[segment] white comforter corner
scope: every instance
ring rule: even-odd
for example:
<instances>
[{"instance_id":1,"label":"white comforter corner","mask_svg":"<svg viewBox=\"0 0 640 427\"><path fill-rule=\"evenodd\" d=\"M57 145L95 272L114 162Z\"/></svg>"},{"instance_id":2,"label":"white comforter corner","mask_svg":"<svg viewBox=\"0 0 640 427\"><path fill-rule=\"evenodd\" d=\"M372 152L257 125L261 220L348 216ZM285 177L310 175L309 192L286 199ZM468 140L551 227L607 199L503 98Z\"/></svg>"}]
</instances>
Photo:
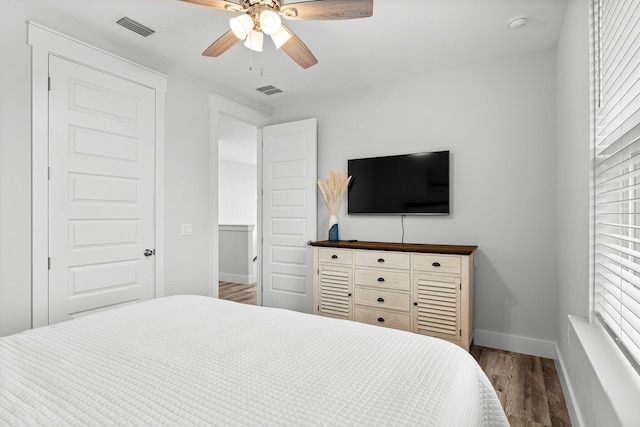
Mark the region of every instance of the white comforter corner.
<instances>
[{"instance_id":1,"label":"white comforter corner","mask_svg":"<svg viewBox=\"0 0 640 427\"><path fill-rule=\"evenodd\" d=\"M288 311L244 305L205 297L173 296L141 303L30 331L0 339L0 425L112 425L291 426L381 426L390 425L455 426L508 426L507 420L490 383L473 358L460 348L440 340L400 331Z\"/></svg>"}]
</instances>

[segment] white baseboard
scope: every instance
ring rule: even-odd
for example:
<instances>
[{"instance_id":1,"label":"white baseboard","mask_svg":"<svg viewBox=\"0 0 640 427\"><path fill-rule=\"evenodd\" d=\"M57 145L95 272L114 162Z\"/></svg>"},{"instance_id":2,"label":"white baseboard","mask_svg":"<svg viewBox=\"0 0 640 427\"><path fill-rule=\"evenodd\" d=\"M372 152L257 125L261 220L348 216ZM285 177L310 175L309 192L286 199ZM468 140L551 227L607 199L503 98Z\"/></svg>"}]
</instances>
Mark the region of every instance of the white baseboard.
<instances>
[{"instance_id":1,"label":"white baseboard","mask_svg":"<svg viewBox=\"0 0 640 427\"><path fill-rule=\"evenodd\" d=\"M473 343L480 346L521 353L553 359L555 359L556 353L556 342L535 339L511 335L476 329L474 333L474 338Z\"/></svg>"},{"instance_id":2,"label":"white baseboard","mask_svg":"<svg viewBox=\"0 0 640 427\"><path fill-rule=\"evenodd\" d=\"M219 272L219 280L224 281L247 285L252 284L256 282L256 276L254 275L246 276L248 275L237 275Z\"/></svg>"},{"instance_id":3,"label":"white baseboard","mask_svg":"<svg viewBox=\"0 0 640 427\"><path fill-rule=\"evenodd\" d=\"M575 427L581 427L585 425L577 404L573 387L569 378L567 372L563 358L558 346L556 344L556 367L562 388L572 425Z\"/></svg>"}]
</instances>

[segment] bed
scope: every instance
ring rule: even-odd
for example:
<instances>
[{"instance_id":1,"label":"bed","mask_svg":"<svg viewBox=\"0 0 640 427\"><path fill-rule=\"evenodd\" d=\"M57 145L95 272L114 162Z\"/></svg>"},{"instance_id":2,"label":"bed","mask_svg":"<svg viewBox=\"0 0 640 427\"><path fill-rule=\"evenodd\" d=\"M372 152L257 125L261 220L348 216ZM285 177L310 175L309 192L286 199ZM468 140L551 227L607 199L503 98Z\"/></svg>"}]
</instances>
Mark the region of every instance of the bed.
<instances>
[{"instance_id":1,"label":"bed","mask_svg":"<svg viewBox=\"0 0 640 427\"><path fill-rule=\"evenodd\" d=\"M303 426L412 425L435 426L508 426L503 410L488 379L472 357L462 349L445 341L406 332L278 309L258 307L199 296L172 296L144 302L0 338L0 425L14 426L27 425L97 425L256 426L260 425Z\"/></svg>"}]
</instances>

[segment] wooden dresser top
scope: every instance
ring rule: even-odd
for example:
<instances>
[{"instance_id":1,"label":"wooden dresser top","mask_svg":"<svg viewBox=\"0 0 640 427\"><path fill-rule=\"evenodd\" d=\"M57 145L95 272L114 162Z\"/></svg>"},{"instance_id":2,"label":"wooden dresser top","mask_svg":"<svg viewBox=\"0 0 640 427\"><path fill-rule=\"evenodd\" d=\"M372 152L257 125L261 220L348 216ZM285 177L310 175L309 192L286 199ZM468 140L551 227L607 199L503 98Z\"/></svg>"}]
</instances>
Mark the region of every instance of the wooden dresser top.
<instances>
[{"instance_id":1,"label":"wooden dresser top","mask_svg":"<svg viewBox=\"0 0 640 427\"><path fill-rule=\"evenodd\" d=\"M455 245L427 244L401 243L389 242L347 241L331 241L326 240L322 241L309 242L310 246L352 249L377 250L407 252L430 253L450 254L461 255L470 255L479 247L475 246Z\"/></svg>"}]
</instances>

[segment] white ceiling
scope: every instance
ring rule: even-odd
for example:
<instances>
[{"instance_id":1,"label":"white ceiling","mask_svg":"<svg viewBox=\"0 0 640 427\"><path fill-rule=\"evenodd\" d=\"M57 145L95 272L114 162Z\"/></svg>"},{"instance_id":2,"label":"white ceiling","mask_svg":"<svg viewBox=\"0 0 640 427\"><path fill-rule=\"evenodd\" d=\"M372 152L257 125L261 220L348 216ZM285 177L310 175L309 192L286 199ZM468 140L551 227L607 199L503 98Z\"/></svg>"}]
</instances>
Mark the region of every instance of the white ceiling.
<instances>
[{"instance_id":1,"label":"white ceiling","mask_svg":"<svg viewBox=\"0 0 640 427\"><path fill-rule=\"evenodd\" d=\"M310 97L393 81L472 63L554 47L559 34L566 0L374 0L374 17L355 20L325 21L288 21L287 26L295 32L315 54L320 63L304 71L283 52L275 49L269 40L265 40L265 52L252 53L240 43L218 58L202 57L201 53L215 40L229 29L229 19L237 14L175 0L24 0L57 12L130 49L155 57L170 67L180 67L208 81L213 91L267 107ZM144 38L115 24L116 19L126 15L155 30L152 36ZM529 23L519 31L508 30L507 21L516 14L529 16ZM268 96L254 90L269 83L281 89L284 93ZM253 63L253 70L249 70L249 61ZM54 28L64 33L66 28Z\"/></svg>"}]
</instances>

